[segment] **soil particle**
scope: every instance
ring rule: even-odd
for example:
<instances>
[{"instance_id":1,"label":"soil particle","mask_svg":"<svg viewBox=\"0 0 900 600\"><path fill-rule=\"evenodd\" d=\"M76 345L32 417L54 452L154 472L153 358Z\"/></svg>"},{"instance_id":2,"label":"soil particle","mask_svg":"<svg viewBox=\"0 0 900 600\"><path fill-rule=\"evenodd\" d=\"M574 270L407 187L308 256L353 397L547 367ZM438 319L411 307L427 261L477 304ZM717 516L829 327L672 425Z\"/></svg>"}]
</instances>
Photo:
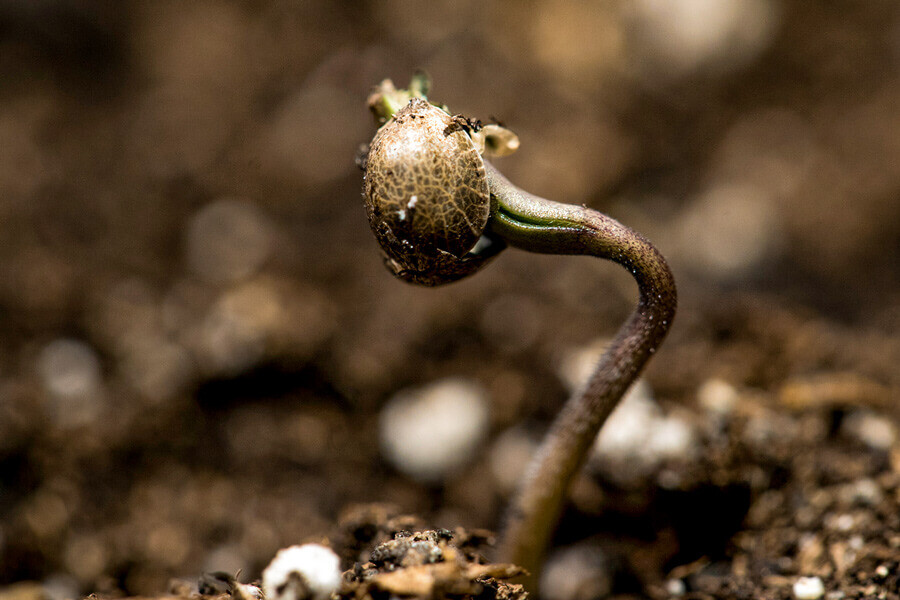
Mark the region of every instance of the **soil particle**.
<instances>
[{"instance_id":1,"label":"soil particle","mask_svg":"<svg viewBox=\"0 0 900 600\"><path fill-rule=\"evenodd\" d=\"M520 586L505 581L522 573L521 569L512 565L488 563L481 553L494 543L494 535L489 531L477 529L426 529L420 517L400 513L396 507L383 504L354 505L344 511L334 535L334 549L352 565L344 574L344 584L339 594L341 598L358 600L383 598L385 594L401 597L438 598L522 599L526 594Z\"/></svg>"},{"instance_id":2,"label":"soil particle","mask_svg":"<svg viewBox=\"0 0 900 600\"><path fill-rule=\"evenodd\" d=\"M473 550L485 541L484 535L478 532L471 534L459 528L456 532L442 529L416 532L397 532L392 539L377 545L369 554L368 560L364 563L358 562L344 574L345 582L340 592L341 598L361 600L381 598L386 593L392 596L414 598L475 598L486 599L503 598L518 599L527 596L520 586L511 584L505 580L522 574L523 570L513 565L485 563L483 557Z\"/></svg>"}]
</instances>

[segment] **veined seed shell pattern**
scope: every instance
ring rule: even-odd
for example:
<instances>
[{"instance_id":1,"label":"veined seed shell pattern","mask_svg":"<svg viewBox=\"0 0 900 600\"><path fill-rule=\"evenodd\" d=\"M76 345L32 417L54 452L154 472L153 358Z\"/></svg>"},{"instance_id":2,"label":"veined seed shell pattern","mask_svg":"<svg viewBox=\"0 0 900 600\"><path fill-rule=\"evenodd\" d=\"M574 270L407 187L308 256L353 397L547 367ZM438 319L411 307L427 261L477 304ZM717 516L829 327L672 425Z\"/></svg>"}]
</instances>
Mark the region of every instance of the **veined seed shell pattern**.
<instances>
[{"instance_id":1,"label":"veined seed shell pattern","mask_svg":"<svg viewBox=\"0 0 900 600\"><path fill-rule=\"evenodd\" d=\"M490 196L483 161L465 128L444 111L419 98L414 98L377 132L371 144L367 160L364 193L367 212L372 229L384 252L388 267L401 278L426 285L434 285L456 280L476 270L485 260L466 254L475 246L486 227L490 211Z\"/></svg>"}]
</instances>

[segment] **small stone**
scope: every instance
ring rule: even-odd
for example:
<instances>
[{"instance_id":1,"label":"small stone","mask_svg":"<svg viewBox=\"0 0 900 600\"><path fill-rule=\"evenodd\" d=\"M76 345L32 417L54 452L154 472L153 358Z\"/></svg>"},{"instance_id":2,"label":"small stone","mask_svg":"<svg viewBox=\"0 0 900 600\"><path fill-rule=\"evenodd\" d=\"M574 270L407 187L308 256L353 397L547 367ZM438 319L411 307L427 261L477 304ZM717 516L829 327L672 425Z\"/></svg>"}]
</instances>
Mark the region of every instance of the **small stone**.
<instances>
[{"instance_id":1,"label":"small stone","mask_svg":"<svg viewBox=\"0 0 900 600\"><path fill-rule=\"evenodd\" d=\"M317 544L306 544L301 546L293 546L280 550L263 572L262 583L265 596L268 600L326 600L337 590L341 582L340 559L330 548Z\"/></svg>"},{"instance_id":2,"label":"small stone","mask_svg":"<svg viewBox=\"0 0 900 600\"><path fill-rule=\"evenodd\" d=\"M439 531L432 531L418 532L411 534L397 534L394 539L378 545L372 552L369 560L378 567L389 565L389 570L399 567L408 567L441 562L444 558L441 542L449 540L452 534L448 531L443 530Z\"/></svg>"},{"instance_id":3,"label":"small stone","mask_svg":"<svg viewBox=\"0 0 900 600\"><path fill-rule=\"evenodd\" d=\"M842 424L842 433L865 444L875 450L888 450L897 442L897 427L887 418L867 410L857 410L846 416Z\"/></svg>"},{"instance_id":4,"label":"small stone","mask_svg":"<svg viewBox=\"0 0 900 600\"><path fill-rule=\"evenodd\" d=\"M611 340L607 338L598 338L587 345L570 350L563 356L557 369L557 374L569 391L573 393L585 385L595 370L598 363L603 354L610 344Z\"/></svg>"},{"instance_id":5,"label":"small stone","mask_svg":"<svg viewBox=\"0 0 900 600\"><path fill-rule=\"evenodd\" d=\"M666 592L671 596L675 596L677 597L682 596L687 592L686 586L683 580L674 578L666 581L665 586Z\"/></svg>"},{"instance_id":6,"label":"small stone","mask_svg":"<svg viewBox=\"0 0 900 600\"><path fill-rule=\"evenodd\" d=\"M42 581L42 585L44 594L44 600L67 600L84 597L80 592L80 586L77 578L69 574L63 573L53 573Z\"/></svg>"},{"instance_id":7,"label":"small stone","mask_svg":"<svg viewBox=\"0 0 900 600\"><path fill-rule=\"evenodd\" d=\"M634 480L648 475L666 460L687 460L694 454L698 443L696 434L691 424L677 414L666 415L653 397L649 386L644 380L639 380L618 405L597 437L591 453L591 461L602 466L604 471L620 480Z\"/></svg>"},{"instance_id":8,"label":"small stone","mask_svg":"<svg viewBox=\"0 0 900 600\"><path fill-rule=\"evenodd\" d=\"M643 453L650 438L649 434L655 424L664 418L660 408L653 398L651 389L645 381L639 379L619 403L598 435L593 449L594 453L612 460L623 461Z\"/></svg>"},{"instance_id":9,"label":"small stone","mask_svg":"<svg viewBox=\"0 0 900 600\"><path fill-rule=\"evenodd\" d=\"M233 198L223 198L203 207L194 217L188 228L186 243L187 261L194 272L202 279L211 283L225 283L237 281L254 274L269 257L272 241L271 226L262 211L254 204L245 200Z\"/></svg>"},{"instance_id":10,"label":"small stone","mask_svg":"<svg viewBox=\"0 0 900 600\"><path fill-rule=\"evenodd\" d=\"M680 249L686 264L695 271L707 277L723 281L735 281L747 276L780 254L782 239L781 224L773 207L773 199L768 191L759 186L726 182L715 185L688 204L674 228L679 234Z\"/></svg>"},{"instance_id":11,"label":"small stone","mask_svg":"<svg viewBox=\"0 0 900 600\"><path fill-rule=\"evenodd\" d=\"M89 344L75 339L61 338L51 342L44 347L37 358L36 369L42 385L48 394L47 406L51 421L57 426L64 428L84 426L95 422L99 419L104 408L103 383L100 360L95 350Z\"/></svg>"},{"instance_id":12,"label":"small stone","mask_svg":"<svg viewBox=\"0 0 900 600\"><path fill-rule=\"evenodd\" d=\"M538 441L532 437L524 427L516 426L503 431L496 439L490 449L489 462L492 474L499 488L505 493L510 493L514 491L538 447Z\"/></svg>"},{"instance_id":13,"label":"small stone","mask_svg":"<svg viewBox=\"0 0 900 600\"><path fill-rule=\"evenodd\" d=\"M630 3L634 30L630 37L633 45L631 52L640 57L639 72L645 77L652 76L673 78L713 64L718 69L733 69L750 61L769 46L780 23L778 4L769 0L693 0L674 2L662 2L654 0L641 0Z\"/></svg>"},{"instance_id":14,"label":"small stone","mask_svg":"<svg viewBox=\"0 0 900 600\"><path fill-rule=\"evenodd\" d=\"M849 505L856 504L860 504L868 506L877 506L883 499L883 493L876 481L870 478L864 478L840 487L838 492L838 496L843 503Z\"/></svg>"},{"instance_id":15,"label":"small stone","mask_svg":"<svg viewBox=\"0 0 900 600\"><path fill-rule=\"evenodd\" d=\"M699 388L697 394L698 401L703 408L712 413L719 415L726 415L731 413L736 405L738 400L738 394L736 389L729 383L721 379L714 378L706 381Z\"/></svg>"},{"instance_id":16,"label":"small stone","mask_svg":"<svg viewBox=\"0 0 900 600\"><path fill-rule=\"evenodd\" d=\"M855 522L853 515L849 514L841 514L826 520L826 524L832 526L830 527L838 531L847 532L853 529Z\"/></svg>"},{"instance_id":17,"label":"small stone","mask_svg":"<svg viewBox=\"0 0 900 600\"><path fill-rule=\"evenodd\" d=\"M692 455L696 445L694 432L690 424L684 420L673 416L668 416L657 422L650 441L650 450L656 459L670 460L687 459Z\"/></svg>"},{"instance_id":18,"label":"small stone","mask_svg":"<svg viewBox=\"0 0 900 600\"><path fill-rule=\"evenodd\" d=\"M822 597L825 593L823 581L818 577L802 577L793 584L793 591L794 597L798 600L815 600Z\"/></svg>"},{"instance_id":19,"label":"small stone","mask_svg":"<svg viewBox=\"0 0 900 600\"><path fill-rule=\"evenodd\" d=\"M605 597L609 594L612 584L608 558L599 547L581 544L558 550L549 556L540 581L540 597L549 600L586 600Z\"/></svg>"},{"instance_id":20,"label":"small stone","mask_svg":"<svg viewBox=\"0 0 900 600\"><path fill-rule=\"evenodd\" d=\"M37 363L37 369L46 390L55 396L63 398L81 397L96 394L101 385L100 361L94 349L84 342L73 339L60 338L47 344L40 353Z\"/></svg>"},{"instance_id":21,"label":"small stone","mask_svg":"<svg viewBox=\"0 0 900 600\"><path fill-rule=\"evenodd\" d=\"M482 387L471 381L459 378L448 378L420 388L401 391L388 401L380 416L380 439L382 451L387 459L400 471L418 480L431 483L438 482L470 461L486 435L489 423L487 394Z\"/></svg>"},{"instance_id":22,"label":"small stone","mask_svg":"<svg viewBox=\"0 0 900 600\"><path fill-rule=\"evenodd\" d=\"M889 570L887 566L882 564L877 567L875 571L876 575L881 578L886 578L889 574Z\"/></svg>"}]
</instances>

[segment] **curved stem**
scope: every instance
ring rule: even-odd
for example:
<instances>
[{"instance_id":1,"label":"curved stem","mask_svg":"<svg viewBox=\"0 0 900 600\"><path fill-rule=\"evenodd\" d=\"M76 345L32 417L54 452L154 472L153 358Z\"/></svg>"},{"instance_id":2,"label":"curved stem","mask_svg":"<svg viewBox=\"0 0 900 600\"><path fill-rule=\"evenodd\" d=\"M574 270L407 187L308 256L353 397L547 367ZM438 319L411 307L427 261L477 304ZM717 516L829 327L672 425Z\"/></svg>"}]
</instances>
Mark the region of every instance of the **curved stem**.
<instances>
[{"instance_id":1,"label":"curved stem","mask_svg":"<svg viewBox=\"0 0 900 600\"><path fill-rule=\"evenodd\" d=\"M557 203L529 194L511 183L491 165L486 163L492 202L491 232L511 245L528 251L555 254L583 254L613 260L630 271L638 284L640 295L636 310L621 328L585 387L565 404L529 468L510 506L500 545L503 560L523 566L531 572L532 583L536 578L551 534L558 520L568 487L604 422L664 339L676 311L676 286L665 259L643 236L605 215L585 207Z\"/></svg>"}]
</instances>

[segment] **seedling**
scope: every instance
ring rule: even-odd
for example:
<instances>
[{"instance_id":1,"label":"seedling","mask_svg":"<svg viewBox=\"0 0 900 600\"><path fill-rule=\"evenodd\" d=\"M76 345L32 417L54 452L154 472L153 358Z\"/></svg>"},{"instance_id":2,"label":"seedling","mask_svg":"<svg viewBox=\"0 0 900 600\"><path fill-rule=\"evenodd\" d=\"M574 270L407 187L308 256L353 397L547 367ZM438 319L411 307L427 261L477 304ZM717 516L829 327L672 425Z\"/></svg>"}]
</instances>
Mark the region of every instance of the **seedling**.
<instances>
[{"instance_id":1,"label":"seedling","mask_svg":"<svg viewBox=\"0 0 900 600\"><path fill-rule=\"evenodd\" d=\"M431 286L455 281L476 272L508 245L537 253L598 256L624 266L636 280L640 294L637 307L615 337L586 386L566 403L546 436L509 507L500 543L501 559L527 568L536 578L571 481L605 420L663 341L676 311L676 285L664 258L645 237L601 213L585 207L563 204L537 197L515 186L482 157L486 154L507 154L519 146L516 136L500 126L482 127L478 122L452 114L427 101L428 81L418 75L407 90L398 90L386 79L369 98L369 105L381 127L373 139L363 164L365 171L364 196L370 224L382 248L388 268L402 280Z\"/></svg>"}]
</instances>

